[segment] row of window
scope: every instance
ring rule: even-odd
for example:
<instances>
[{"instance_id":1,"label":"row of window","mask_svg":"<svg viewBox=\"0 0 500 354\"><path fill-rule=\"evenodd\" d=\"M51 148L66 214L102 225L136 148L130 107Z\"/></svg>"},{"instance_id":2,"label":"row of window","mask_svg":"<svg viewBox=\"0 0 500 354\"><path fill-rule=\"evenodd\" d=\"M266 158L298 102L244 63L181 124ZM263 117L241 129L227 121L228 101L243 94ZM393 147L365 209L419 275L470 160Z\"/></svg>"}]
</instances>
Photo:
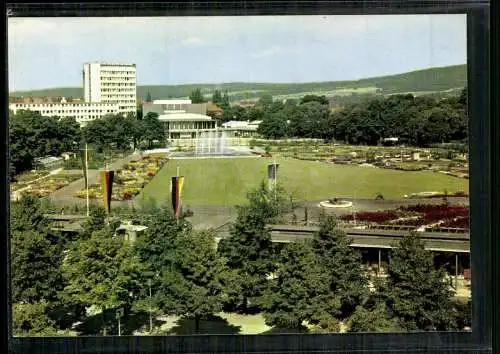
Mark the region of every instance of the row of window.
<instances>
[{"instance_id":1,"label":"row of window","mask_svg":"<svg viewBox=\"0 0 500 354\"><path fill-rule=\"evenodd\" d=\"M90 110L83 111L79 110L44 110L40 111L42 115L43 114L60 114L79 113L112 113L116 111L117 110L110 110L112 109L104 110L99 110L94 109Z\"/></svg>"},{"instance_id":2,"label":"row of window","mask_svg":"<svg viewBox=\"0 0 500 354\"><path fill-rule=\"evenodd\" d=\"M78 120L91 120L103 117L105 114L109 114L107 113L102 113L104 114L90 115L65 115L60 117L73 117ZM53 115L57 115L57 112L52 112L36 111L43 115L47 115L51 116Z\"/></svg>"},{"instance_id":3,"label":"row of window","mask_svg":"<svg viewBox=\"0 0 500 354\"><path fill-rule=\"evenodd\" d=\"M135 95L128 93L103 93L102 92L101 97L115 97L119 99L122 98L129 98L131 99L135 98Z\"/></svg>"},{"instance_id":4,"label":"row of window","mask_svg":"<svg viewBox=\"0 0 500 354\"><path fill-rule=\"evenodd\" d=\"M136 71L115 71L105 70L101 70L101 75L106 74L111 75L126 74L131 75L135 75Z\"/></svg>"},{"instance_id":5,"label":"row of window","mask_svg":"<svg viewBox=\"0 0 500 354\"><path fill-rule=\"evenodd\" d=\"M112 99L116 97L112 96L106 97L104 95L100 98L103 100L107 100L108 103L113 104L126 104L135 105L137 101L133 100L122 100Z\"/></svg>"},{"instance_id":6,"label":"row of window","mask_svg":"<svg viewBox=\"0 0 500 354\"><path fill-rule=\"evenodd\" d=\"M49 107L51 108L60 106L61 108L74 107L89 107L99 105L105 106L109 106L109 103L83 103L73 104L69 103L63 104L41 104L23 103L21 104L15 104L16 109L17 108L24 108L37 107L35 108Z\"/></svg>"},{"instance_id":7,"label":"row of window","mask_svg":"<svg viewBox=\"0 0 500 354\"><path fill-rule=\"evenodd\" d=\"M105 77L101 77L101 82L115 82L128 81L135 81L135 77L111 77L107 78Z\"/></svg>"},{"instance_id":8,"label":"row of window","mask_svg":"<svg viewBox=\"0 0 500 354\"><path fill-rule=\"evenodd\" d=\"M137 79L136 78L136 76L109 76L111 77L104 76L100 76L100 80L103 81L116 81L125 80L129 81Z\"/></svg>"},{"instance_id":9,"label":"row of window","mask_svg":"<svg viewBox=\"0 0 500 354\"><path fill-rule=\"evenodd\" d=\"M102 87L101 92L116 92L114 93L121 92L130 93L131 90L129 89L125 89L109 88L103 88Z\"/></svg>"},{"instance_id":10,"label":"row of window","mask_svg":"<svg viewBox=\"0 0 500 354\"><path fill-rule=\"evenodd\" d=\"M124 87L135 88L135 82L131 83L115 82L111 83L107 82L101 82L101 87Z\"/></svg>"},{"instance_id":11,"label":"row of window","mask_svg":"<svg viewBox=\"0 0 500 354\"><path fill-rule=\"evenodd\" d=\"M168 129L171 130L183 130L202 129L206 129L213 128L215 124L215 122L190 122L186 123L182 122L183 123L169 123L168 125Z\"/></svg>"}]
</instances>

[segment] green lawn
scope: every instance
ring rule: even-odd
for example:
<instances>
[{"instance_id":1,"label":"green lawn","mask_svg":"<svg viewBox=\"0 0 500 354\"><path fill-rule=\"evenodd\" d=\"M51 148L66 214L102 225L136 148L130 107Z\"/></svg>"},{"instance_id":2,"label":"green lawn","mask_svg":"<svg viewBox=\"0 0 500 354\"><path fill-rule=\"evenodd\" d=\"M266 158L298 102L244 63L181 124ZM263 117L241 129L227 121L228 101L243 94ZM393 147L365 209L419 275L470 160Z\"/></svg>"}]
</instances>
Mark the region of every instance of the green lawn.
<instances>
[{"instance_id":1,"label":"green lawn","mask_svg":"<svg viewBox=\"0 0 500 354\"><path fill-rule=\"evenodd\" d=\"M278 172L278 181L288 192L293 194L296 200L315 200L335 196L373 199L379 192L387 199L402 199L405 194L427 191L441 191L445 189L449 192L463 191L468 192L468 180L458 178L428 171L408 172L348 165L335 165L317 162L288 159L277 159L280 166ZM147 200L153 197L157 202L170 201L170 177L175 175L177 166L185 179L183 194L183 203L191 205L233 205L245 202L246 191L258 185L267 176L266 167L270 160L258 158L226 158L228 159L170 160L137 198Z\"/></svg>"}]
</instances>

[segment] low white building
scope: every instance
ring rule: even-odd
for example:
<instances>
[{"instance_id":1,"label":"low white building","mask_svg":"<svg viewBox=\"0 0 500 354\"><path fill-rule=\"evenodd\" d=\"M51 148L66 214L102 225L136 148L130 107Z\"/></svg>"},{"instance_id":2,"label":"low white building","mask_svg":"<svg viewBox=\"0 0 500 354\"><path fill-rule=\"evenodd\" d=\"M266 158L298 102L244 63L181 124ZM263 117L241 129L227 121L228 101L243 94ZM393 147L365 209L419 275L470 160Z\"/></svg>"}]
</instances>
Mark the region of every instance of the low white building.
<instances>
[{"instance_id":1,"label":"low white building","mask_svg":"<svg viewBox=\"0 0 500 354\"><path fill-rule=\"evenodd\" d=\"M14 114L21 110L37 111L43 116L57 116L61 118L70 117L74 117L78 123L82 126L93 120L101 118L109 114L116 114L120 113L118 106L118 104L102 103L74 102L67 102L64 98L59 102L39 102L35 103L19 102L14 102L9 104L9 109L13 111Z\"/></svg>"},{"instance_id":2,"label":"low white building","mask_svg":"<svg viewBox=\"0 0 500 354\"><path fill-rule=\"evenodd\" d=\"M156 113L159 115L175 113L188 113L203 114L203 115L207 113L207 103L201 103L193 104L191 100L187 99L168 99L166 100L160 100L146 101L142 103L143 116L145 116L149 113Z\"/></svg>"},{"instance_id":3,"label":"low white building","mask_svg":"<svg viewBox=\"0 0 500 354\"><path fill-rule=\"evenodd\" d=\"M158 119L164 124L166 136L169 141L179 139L196 139L201 133L205 132L216 131L216 121L209 116L192 113L176 112L178 113L168 113L160 115Z\"/></svg>"},{"instance_id":4,"label":"low white building","mask_svg":"<svg viewBox=\"0 0 500 354\"><path fill-rule=\"evenodd\" d=\"M54 169L61 166L65 160L61 157L47 156L46 157L40 158L36 158L35 161L35 165L37 169L48 169L46 170Z\"/></svg>"},{"instance_id":5,"label":"low white building","mask_svg":"<svg viewBox=\"0 0 500 354\"><path fill-rule=\"evenodd\" d=\"M233 136L238 137L251 137L257 135L257 130L262 121L228 121L230 122L222 123L222 127L224 131L231 132Z\"/></svg>"}]
</instances>

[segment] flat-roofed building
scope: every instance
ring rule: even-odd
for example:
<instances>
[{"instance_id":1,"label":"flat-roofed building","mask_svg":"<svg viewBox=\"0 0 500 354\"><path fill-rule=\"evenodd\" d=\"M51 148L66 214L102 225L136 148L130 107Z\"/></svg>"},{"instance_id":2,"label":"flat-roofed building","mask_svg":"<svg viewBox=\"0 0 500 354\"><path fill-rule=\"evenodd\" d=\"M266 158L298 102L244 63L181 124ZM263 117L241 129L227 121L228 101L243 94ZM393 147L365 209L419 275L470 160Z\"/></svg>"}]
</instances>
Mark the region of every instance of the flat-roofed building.
<instances>
[{"instance_id":1,"label":"flat-roofed building","mask_svg":"<svg viewBox=\"0 0 500 354\"><path fill-rule=\"evenodd\" d=\"M116 104L120 113L124 114L131 113L136 113L137 109L136 67L136 64L125 64L101 62L84 63L83 73L84 98L86 102L95 103L99 103Z\"/></svg>"},{"instance_id":2,"label":"flat-roofed building","mask_svg":"<svg viewBox=\"0 0 500 354\"><path fill-rule=\"evenodd\" d=\"M216 129L216 121L209 116L201 114L181 112L175 113L167 113L159 116L159 120L164 124L166 137L169 141L179 139L196 139L202 132L215 131Z\"/></svg>"},{"instance_id":3,"label":"flat-roofed building","mask_svg":"<svg viewBox=\"0 0 500 354\"><path fill-rule=\"evenodd\" d=\"M21 110L27 110L39 112L43 116L56 116L61 118L74 117L78 123L82 126L93 120L101 118L109 114L116 114L121 113L117 104L103 103L93 103L77 101L68 101L63 98L58 101L56 99L46 100L31 98L32 99L19 100L12 100L9 104L9 109L15 114Z\"/></svg>"},{"instance_id":4,"label":"flat-roofed building","mask_svg":"<svg viewBox=\"0 0 500 354\"><path fill-rule=\"evenodd\" d=\"M167 100L159 100L147 101L143 102L142 107L143 116L145 116L151 112L155 113L159 115L174 113L189 113L205 115L207 112L207 104L205 103L193 104L191 100L187 99L175 99L173 100L169 99Z\"/></svg>"},{"instance_id":5,"label":"flat-roofed building","mask_svg":"<svg viewBox=\"0 0 500 354\"><path fill-rule=\"evenodd\" d=\"M230 121L222 124L223 130L231 133L232 136L237 137L253 137L258 135L257 130L262 121Z\"/></svg>"}]
</instances>

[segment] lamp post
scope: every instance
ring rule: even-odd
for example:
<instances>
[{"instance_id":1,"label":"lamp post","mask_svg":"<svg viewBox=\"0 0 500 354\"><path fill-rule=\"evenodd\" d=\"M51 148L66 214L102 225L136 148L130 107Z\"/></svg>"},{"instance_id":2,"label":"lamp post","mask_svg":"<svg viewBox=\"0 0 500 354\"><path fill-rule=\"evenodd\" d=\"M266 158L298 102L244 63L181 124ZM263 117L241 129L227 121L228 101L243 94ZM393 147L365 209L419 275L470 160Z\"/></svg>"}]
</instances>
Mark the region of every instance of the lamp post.
<instances>
[{"instance_id":1,"label":"lamp post","mask_svg":"<svg viewBox=\"0 0 500 354\"><path fill-rule=\"evenodd\" d=\"M152 319L152 307L151 303L152 299L151 280L152 279L148 279L149 295L149 313L150 329L150 333L152 333L152 326L153 328Z\"/></svg>"},{"instance_id":2,"label":"lamp post","mask_svg":"<svg viewBox=\"0 0 500 354\"><path fill-rule=\"evenodd\" d=\"M153 318L152 313L153 315L152 296L152 279L154 278L158 278L160 273L156 273L151 271L146 271L148 272L144 272L144 276L147 277L147 281L149 293L149 301L148 305L149 315L149 321L150 333L152 332L153 328Z\"/></svg>"},{"instance_id":3,"label":"lamp post","mask_svg":"<svg viewBox=\"0 0 500 354\"><path fill-rule=\"evenodd\" d=\"M118 321L118 336L121 336L121 320L120 322L121 316L122 318L124 314L124 310L123 308L119 308L116 312L116 317Z\"/></svg>"}]
</instances>

